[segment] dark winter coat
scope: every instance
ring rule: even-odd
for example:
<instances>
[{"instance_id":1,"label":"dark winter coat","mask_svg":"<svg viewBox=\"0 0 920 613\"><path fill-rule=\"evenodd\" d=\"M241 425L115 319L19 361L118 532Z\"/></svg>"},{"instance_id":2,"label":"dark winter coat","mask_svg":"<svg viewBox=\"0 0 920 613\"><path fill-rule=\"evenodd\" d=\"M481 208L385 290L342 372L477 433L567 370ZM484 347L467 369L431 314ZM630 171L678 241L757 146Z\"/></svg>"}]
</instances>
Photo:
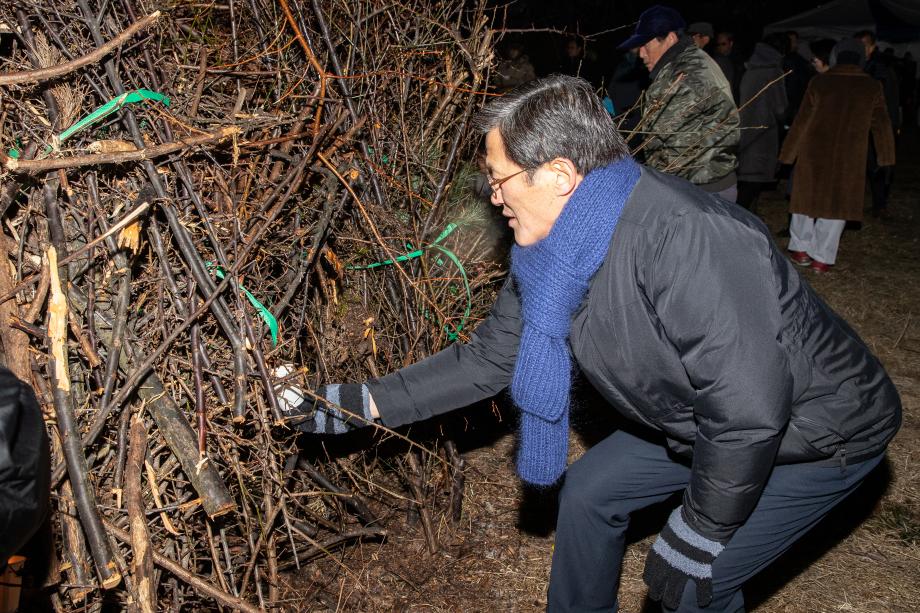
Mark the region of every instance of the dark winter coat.
<instances>
[{"instance_id":1,"label":"dark winter coat","mask_svg":"<svg viewBox=\"0 0 920 613\"><path fill-rule=\"evenodd\" d=\"M647 71L634 53L626 52L616 66L613 73L608 81L607 94L612 100L617 115L615 120L623 133L634 129L638 123L641 113L638 103L640 99L642 91L646 88L648 75Z\"/></svg>"},{"instance_id":2,"label":"dark winter coat","mask_svg":"<svg viewBox=\"0 0 920 613\"><path fill-rule=\"evenodd\" d=\"M693 459L693 471L683 500L688 519L701 534L719 541L728 538L745 520L758 500L773 465L812 461L853 462L880 454L900 426L901 406L897 392L881 365L857 335L802 279L758 218L680 179L643 167L641 177L623 209L606 257L570 327L570 345L576 364L601 395L625 416L663 432L674 452ZM368 384L385 424L395 426L419 420L490 397L510 385L522 326L518 295L510 282L503 289L490 314L467 344L455 344L433 356Z\"/></svg>"},{"instance_id":3,"label":"dark winter coat","mask_svg":"<svg viewBox=\"0 0 920 613\"><path fill-rule=\"evenodd\" d=\"M787 107L785 125L791 125L798 112L808 84L815 72L810 63L796 50L792 50L784 56L783 65L784 72L790 72L785 79L787 98Z\"/></svg>"},{"instance_id":4,"label":"dark winter coat","mask_svg":"<svg viewBox=\"0 0 920 613\"><path fill-rule=\"evenodd\" d=\"M711 192L717 192L736 184L737 150L739 139L739 118L729 84L721 70L710 56L695 45L689 37L683 37L664 53L650 74L651 82L646 92L643 107L644 118L639 130L648 134L648 140L643 149L648 164L660 170L681 176Z\"/></svg>"},{"instance_id":5,"label":"dark winter coat","mask_svg":"<svg viewBox=\"0 0 920 613\"><path fill-rule=\"evenodd\" d=\"M722 71L731 88L733 99L737 104L740 99L739 94L739 88L743 70L743 63L736 60L736 54L724 55L716 51L710 54L713 59Z\"/></svg>"},{"instance_id":6,"label":"dark winter coat","mask_svg":"<svg viewBox=\"0 0 920 613\"><path fill-rule=\"evenodd\" d=\"M876 48L867 60L863 70L882 85L886 106L893 129L897 129L901 124L900 101L900 92L898 78L896 73L883 56L880 50Z\"/></svg>"},{"instance_id":7,"label":"dark winter coat","mask_svg":"<svg viewBox=\"0 0 920 613\"><path fill-rule=\"evenodd\" d=\"M779 51L764 43L757 43L751 57L745 65L746 69L741 79L740 92L741 135L740 139L738 180L750 182L769 182L774 180L779 150L779 135L786 108L787 102L782 66L783 58Z\"/></svg>"},{"instance_id":8,"label":"dark winter coat","mask_svg":"<svg viewBox=\"0 0 920 613\"><path fill-rule=\"evenodd\" d=\"M49 486L50 476L48 443L40 410L31 388L19 380L8 369L0 367L0 567L27 542L44 520L48 509Z\"/></svg>"},{"instance_id":9,"label":"dark winter coat","mask_svg":"<svg viewBox=\"0 0 920 613\"><path fill-rule=\"evenodd\" d=\"M780 161L787 164L795 163L790 211L816 218L852 220L861 220L863 216L866 160L870 131L875 143L879 167L895 164L895 144L881 85L856 65L837 65L825 73L817 75L810 82L801 106L781 149Z\"/></svg>"}]
</instances>

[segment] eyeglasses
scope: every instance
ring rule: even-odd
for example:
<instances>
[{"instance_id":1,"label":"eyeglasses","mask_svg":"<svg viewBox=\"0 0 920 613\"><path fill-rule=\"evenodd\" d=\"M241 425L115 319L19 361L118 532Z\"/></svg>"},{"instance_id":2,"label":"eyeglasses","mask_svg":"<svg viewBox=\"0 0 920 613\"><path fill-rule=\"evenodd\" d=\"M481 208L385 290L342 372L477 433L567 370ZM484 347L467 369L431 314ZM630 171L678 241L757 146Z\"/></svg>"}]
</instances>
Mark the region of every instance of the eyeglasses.
<instances>
[{"instance_id":1,"label":"eyeglasses","mask_svg":"<svg viewBox=\"0 0 920 613\"><path fill-rule=\"evenodd\" d=\"M527 167L523 169L505 177L498 179L488 179L488 183L494 195L502 186L505 183L511 179L529 170Z\"/></svg>"}]
</instances>

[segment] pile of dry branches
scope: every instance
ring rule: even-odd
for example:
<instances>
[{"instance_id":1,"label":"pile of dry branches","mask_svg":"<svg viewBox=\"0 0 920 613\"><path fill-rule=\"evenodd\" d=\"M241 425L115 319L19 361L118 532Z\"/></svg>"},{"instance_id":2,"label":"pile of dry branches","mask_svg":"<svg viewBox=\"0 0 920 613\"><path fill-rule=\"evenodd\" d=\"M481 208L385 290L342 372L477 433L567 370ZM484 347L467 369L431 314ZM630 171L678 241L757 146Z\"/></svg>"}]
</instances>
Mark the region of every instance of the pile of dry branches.
<instances>
[{"instance_id":1,"label":"pile of dry branches","mask_svg":"<svg viewBox=\"0 0 920 613\"><path fill-rule=\"evenodd\" d=\"M127 0L13 1L0 4L0 20L12 29L12 53L0 61L0 242L0 330L4 363L37 389L52 442L52 520L56 565L48 578L57 610L97 609L109 601L147 612L163 608L297 608L283 589L283 574L364 538L381 538L387 509L407 500L421 516L431 547L437 547L427 503L433 485L451 489L457 514L462 487L461 463L452 444L419 446L401 434L382 433L399 453L325 454L319 438L299 437L283 423L272 372L285 363L299 366L291 377L310 390L321 381L359 381L419 359L464 334L489 301L489 290L499 276L480 223L483 207L465 186L470 170L467 120L480 103L491 54L489 19L481 3L357 0L232 0L221 4ZM324 598L318 586L300 593L301 603Z\"/></svg>"}]
</instances>

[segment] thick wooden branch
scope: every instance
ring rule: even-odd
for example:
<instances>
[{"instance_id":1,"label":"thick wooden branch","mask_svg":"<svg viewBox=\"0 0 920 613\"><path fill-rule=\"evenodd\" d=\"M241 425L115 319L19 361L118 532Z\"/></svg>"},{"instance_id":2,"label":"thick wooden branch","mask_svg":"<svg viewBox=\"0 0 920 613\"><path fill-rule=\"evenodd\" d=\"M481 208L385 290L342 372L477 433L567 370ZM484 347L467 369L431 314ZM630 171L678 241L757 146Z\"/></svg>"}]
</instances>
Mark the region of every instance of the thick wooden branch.
<instances>
[{"instance_id":1,"label":"thick wooden branch","mask_svg":"<svg viewBox=\"0 0 920 613\"><path fill-rule=\"evenodd\" d=\"M215 464L209 458L200 458L197 435L182 412L166 391L160 378L152 371L143 382L138 390L138 395L147 402L148 411L154 419L159 431L178 460L193 487L202 499L202 505L209 518L214 518L236 510L236 504L220 476Z\"/></svg>"},{"instance_id":2,"label":"thick wooden branch","mask_svg":"<svg viewBox=\"0 0 920 613\"><path fill-rule=\"evenodd\" d=\"M4 73L0 73L0 86L27 83L37 83L65 75L82 67L96 62L115 49L121 46L138 32L153 23L161 15L159 10L131 24L121 33L110 41L87 54L65 63L50 67L26 71Z\"/></svg>"},{"instance_id":3,"label":"thick wooden branch","mask_svg":"<svg viewBox=\"0 0 920 613\"><path fill-rule=\"evenodd\" d=\"M125 505L129 519L131 544L134 555L132 566L134 574L137 605L141 613L153 613L157 610L156 585L153 569L154 564L142 493L142 471L147 450L147 433L140 415L135 415L132 420L130 432L130 443L126 469L125 490Z\"/></svg>"},{"instance_id":4,"label":"thick wooden branch","mask_svg":"<svg viewBox=\"0 0 920 613\"><path fill-rule=\"evenodd\" d=\"M15 301L7 300L0 304L0 339L2 343L6 366L21 380L31 384L32 378L29 353L29 341L26 333L7 324L20 316L20 311ZM5 254L0 257L0 293L5 294L9 293L15 283L11 275L10 263ZM0 235L0 244L5 244L7 240L5 235Z\"/></svg>"},{"instance_id":5,"label":"thick wooden branch","mask_svg":"<svg viewBox=\"0 0 920 613\"><path fill-rule=\"evenodd\" d=\"M51 297L49 305L49 336L51 344L49 359L49 369L58 428L61 435L63 451L78 513L94 560L102 587L106 589L113 588L121 582L121 575L115 563L98 510L93 488L89 479L84 453L81 442L71 394L67 349L67 317L68 303L60 282L56 250L52 245L48 250L48 259L51 272Z\"/></svg>"},{"instance_id":6,"label":"thick wooden branch","mask_svg":"<svg viewBox=\"0 0 920 613\"><path fill-rule=\"evenodd\" d=\"M115 164L152 159L173 153L180 150L225 139L239 133L241 128L235 126L229 126L210 133L185 138L175 141L133 151L73 156L38 160L22 160L13 158L0 154L0 161L7 170L18 173L27 174L34 174L53 170L107 164Z\"/></svg>"}]
</instances>

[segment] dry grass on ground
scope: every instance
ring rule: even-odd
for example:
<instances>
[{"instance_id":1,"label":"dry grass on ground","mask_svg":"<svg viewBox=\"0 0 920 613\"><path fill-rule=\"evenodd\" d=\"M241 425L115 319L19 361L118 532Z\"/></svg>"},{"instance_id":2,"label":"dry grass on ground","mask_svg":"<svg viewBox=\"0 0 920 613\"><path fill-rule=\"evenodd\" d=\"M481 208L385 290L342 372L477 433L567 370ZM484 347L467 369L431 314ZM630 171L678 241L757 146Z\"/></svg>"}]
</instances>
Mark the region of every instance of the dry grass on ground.
<instances>
[{"instance_id":1,"label":"dry grass on ground","mask_svg":"<svg viewBox=\"0 0 920 613\"><path fill-rule=\"evenodd\" d=\"M916 150L899 166L891 206L896 220L882 222L868 217L861 229L844 233L838 264L830 275L803 274L822 296L853 325L885 365L901 394L905 411L903 428L891 446L887 462L856 494L747 589L748 609L760 612L920 612L920 392L920 164ZM513 437L507 424L479 424L479 435L490 426L498 433L485 441L467 442L468 484L461 527L438 526L442 552L429 555L419 527L395 528L389 541L348 550L338 566L327 560L318 582L339 586L339 597L314 610L367 611L541 611L545 606L545 592L551 559L553 501L530 496L520 488L513 466ZM620 591L623 612L657 611L645 602L641 570L656 528L654 516L628 549ZM774 233L786 223L786 205L780 193L772 191L763 197L760 211ZM573 459L584 450L582 439L573 436Z\"/></svg>"}]
</instances>

